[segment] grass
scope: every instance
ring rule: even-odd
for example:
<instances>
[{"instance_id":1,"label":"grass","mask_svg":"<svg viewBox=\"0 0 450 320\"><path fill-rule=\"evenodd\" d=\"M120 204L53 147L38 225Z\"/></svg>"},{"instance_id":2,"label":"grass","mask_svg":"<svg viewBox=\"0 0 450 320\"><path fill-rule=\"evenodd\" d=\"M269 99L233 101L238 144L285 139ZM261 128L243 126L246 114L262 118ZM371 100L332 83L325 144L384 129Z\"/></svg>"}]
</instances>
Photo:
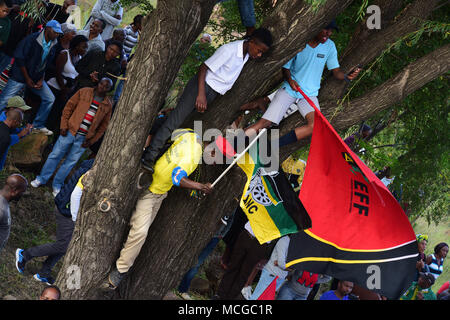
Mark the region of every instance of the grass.
<instances>
[{"instance_id":1,"label":"grass","mask_svg":"<svg viewBox=\"0 0 450 320\"><path fill-rule=\"evenodd\" d=\"M37 299L44 286L42 283L36 281L32 278L34 273L38 272L45 257L36 259L27 264L26 270L24 275L18 273L15 267L15 252L16 248L26 248L54 241L54 237L56 228L55 218L53 209L54 205L53 197L48 187L42 187L37 189L29 188L19 201L10 203L11 211L11 231L10 236L6 245L0 253L0 300L6 295L11 295L19 299L33 300ZM5 178L12 172L7 170L2 170L0 173L1 179L0 183L3 185ZM54 267L54 275L55 277L60 267L61 261Z\"/></svg>"},{"instance_id":2,"label":"grass","mask_svg":"<svg viewBox=\"0 0 450 320\"><path fill-rule=\"evenodd\" d=\"M78 5L81 10L81 28L83 28L90 15L92 9L96 2L96 0L79 0ZM138 14L143 14L143 10L138 7L134 7L130 9L124 8L122 20L121 24L118 27L123 28L128 25L132 22L134 17ZM62 5L65 0L52 0L52 2ZM156 0L151 2L156 6Z\"/></svg>"},{"instance_id":3,"label":"grass","mask_svg":"<svg viewBox=\"0 0 450 320\"><path fill-rule=\"evenodd\" d=\"M427 234L429 238L429 241L425 252L427 255L432 254L434 248L438 243L443 242L449 243L450 237L450 219L445 219L438 224L432 223L429 226L427 222L424 218L420 218L414 223L413 227L416 234ZM432 287L432 290L436 293L442 285L446 281L450 280L450 274L449 257L448 255L444 262L444 269L442 274L438 278L435 283Z\"/></svg>"}]
</instances>

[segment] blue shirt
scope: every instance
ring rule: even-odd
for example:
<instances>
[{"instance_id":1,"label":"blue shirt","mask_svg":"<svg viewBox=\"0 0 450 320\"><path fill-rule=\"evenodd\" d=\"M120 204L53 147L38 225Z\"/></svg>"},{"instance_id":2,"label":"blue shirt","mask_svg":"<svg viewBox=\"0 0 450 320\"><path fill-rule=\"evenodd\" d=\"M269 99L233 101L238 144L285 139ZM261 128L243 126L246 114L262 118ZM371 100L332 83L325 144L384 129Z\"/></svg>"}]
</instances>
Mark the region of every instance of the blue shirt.
<instances>
[{"instance_id":1,"label":"blue shirt","mask_svg":"<svg viewBox=\"0 0 450 320\"><path fill-rule=\"evenodd\" d=\"M335 294L334 290L329 290L331 291L328 291L323 294L322 295L319 300L349 300L348 295L346 295L342 298L344 299L339 299Z\"/></svg>"},{"instance_id":2,"label":"blue shirt","mask_svg":"<svg viewBox=\"0 0 450 320\"><path fill-rule=\"evenodd\" d=\"M45 35L44 33L42 44L43 50L43 52L41 62L41 64L44 64L44 62L46 59L51 47L52 41L50 41L46 42Z\"/></svg>"},{"instance_id":3,"label":"blue shirt","mask_svg":"<svg viewBox=\"0 0 450 320\"><path fill-rule=\"evenodd\" d=\"M325 63L329 71L339 67L339 65L336 46L332 40L328 39L325 43L317 45L314 49L308 43L305 48L283 66L283 68L290 70L292 78L297 82L304 93L310 97L317 96L320 88L320 83L325 65ZM303 98L301 94L295 91L293 91L287 81L284 81L282 86L292 97Z\"/></svg>"},{"instance_id":4,"label":"blue shirt","mask_svg":"<svg viewBox=\"0 0 450 320\"><path fill-rule=\"evenodd\" d=\"M22 130L18 128L15 129L10 131L12 132L10 133L14 133L10 135L11 139L10 144L7 150L0 159L0 170L2 170L6 161L7 154L10 147L15 144L19 142L20 139L17 134L18 133ZM0 115L0 121L2 121L6 120L6 113L4 110Z\"/></svg>"}]
</instances>

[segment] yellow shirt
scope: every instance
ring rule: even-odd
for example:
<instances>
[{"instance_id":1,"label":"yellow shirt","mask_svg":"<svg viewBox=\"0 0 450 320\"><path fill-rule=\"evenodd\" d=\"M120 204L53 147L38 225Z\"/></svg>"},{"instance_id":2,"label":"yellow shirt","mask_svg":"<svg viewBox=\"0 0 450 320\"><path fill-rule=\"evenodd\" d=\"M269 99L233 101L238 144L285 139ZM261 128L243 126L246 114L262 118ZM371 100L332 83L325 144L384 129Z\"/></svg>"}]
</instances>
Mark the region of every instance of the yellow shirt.
<instances>
[{"instance_id":1,"label":"yellow shirt","mask_svg":"<svg viewBox=\"0 0 450 320\"><path fill-rule=\"evenodd\" d=\"M149 188L150 192L157 194L163 194L169 191L174 184L178 186L182 177L186 177L196 170L202 156L202 145L197 135L190 129L178 129L174 131L173 135L178 135L175 140L169 148L157 161L154 168L153 181Z\"/></svg>"},{"instance_id":2,"label":"yellow shirt","mask_svg":"<svg viewBox=\"0 0 450 320\"><path fill-rule=\"evenodd\" d=\"M82 183L82 180L86 173L82 175L79 179L76 186L79 187L82 191L84 188L84 187Z\"/></svg>"}]
</instances>

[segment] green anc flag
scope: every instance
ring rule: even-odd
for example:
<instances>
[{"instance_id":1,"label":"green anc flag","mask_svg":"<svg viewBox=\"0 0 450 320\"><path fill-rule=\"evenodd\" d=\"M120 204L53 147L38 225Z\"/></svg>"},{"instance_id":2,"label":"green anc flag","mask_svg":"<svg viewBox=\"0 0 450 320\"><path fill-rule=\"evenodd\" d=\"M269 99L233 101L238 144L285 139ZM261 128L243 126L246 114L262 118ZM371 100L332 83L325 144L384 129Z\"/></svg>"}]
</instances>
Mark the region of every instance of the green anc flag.
<instances>
[{"instance_id":1,"label":"green anc flag","mask_svg":"<svg viewBox=\"0 0 450 320\"><path fill-rule=\"evenodd\" d=\"M287 234L296 233L301 230L306 229L311 227L311 220L300 200L293 189L281 167L276 171L267 171L267 166L261 165L259 157L259 140L237 163L247 176L247 181L240 202L240 206L247 216L255 236L261 244L281 237Z\"/></svg>"}]
</instances>

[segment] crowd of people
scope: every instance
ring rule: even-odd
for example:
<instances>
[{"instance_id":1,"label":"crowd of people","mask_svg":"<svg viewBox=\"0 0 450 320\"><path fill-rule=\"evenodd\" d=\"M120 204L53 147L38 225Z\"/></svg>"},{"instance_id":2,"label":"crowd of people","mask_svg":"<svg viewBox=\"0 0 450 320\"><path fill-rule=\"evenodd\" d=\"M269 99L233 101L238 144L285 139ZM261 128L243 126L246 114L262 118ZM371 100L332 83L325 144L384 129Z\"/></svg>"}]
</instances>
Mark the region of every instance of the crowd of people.
<instances>
[{"instance_id":1,"label":"crowd of people","mask_svg":"<svg viewBox=\"0 0 450 320\"><path fill-rule=\"evenodd\" d=\"M132 23L123 29L119 28L124 13L119 0L98 0L94 6L84 28L80 30L68 22L68 8L76 4L76 0L65 0L63 6L47 2L43 23L34 21L20 10L21 0L0 0L0 118L0 153L2 169L9 148L29 134L36 133L53 136L53 147L40 172L30 184L35 189L52 181L57 229L55 242L29 248L17 248L15 266L23 275L27 263L36 257L47 257L35 279L49 285L53 285L52 268L64 255L69 245L77 218L85 178L89 172L122 91L127 66L138 43L143 21L143 15L135 16ZM233 86L247 61L260 58L272 47L273 41L271 32L264 28L255 28L253 1L239 0L239 9L247 32L244 39L224 44L202 62L196 74L187 84L174 109L159 114L149 134L141 160L142 168L138 185L143 189L131 217L128 236L108 278L111 289L118 287L138 256L147 236L148 231L169 191L175 186L209 194L214 189L210 183L201 183L188 178L196 169L202 156L208 156L208 150L193 129L179 128L186 118L195 111L204 113L215 99L227 93ZM286 268L286 257L289 244L289 235L262 245L258 242L244 213L238 207L234 213L221 219L221 228L201 253L195 266L189 270L179 286L180 294L187 299L190 282L203 262L221 239L228 245L221 262L225 272L213 299L258 299L276 278L277 300L299 300L314 299L320 285L331 281L331 276ZM336 79L349 82L358 76L360 69L356 68L347 74L340 69L336 47L330 36L339 28L334 21L310 38L305 48L299 52L282 67L284 81L280 88L268 96L248 103L241 110L258 108L265 111L261 119L244 130L250 136L265 128L277 125L297 109L307 122L280 138L280 147L311 136L314 124L314 110L297 90L301 88L320 110L318 95L325 65ZM428 242L428 237L418 235L419 255L417 280L405 294L403 299L430 299L429 288L442 272L444 260L448 252L448 244L438 244L433 255L425 257L423 241ZM20 197L27 190L28 182L22 175L15 174L8 177L0 195L0 250L4 247L9 236L10 224L9 202ZM357 286L346 279L334 279L331 290L321 295L320 300L342 300L357 299ZM253 291L249 278L257 266L261 267L260 277ZM91 149L91 159L78 163L87 149ZM52 286L47 291L60 298L59 289ZM200 42L212 42L211 36L204 33ZM363 128L360 134L363 138L370 134L370 128ZM354 137L346 142L351 146L354 142Z\"/></svg>"}]
</instances>

